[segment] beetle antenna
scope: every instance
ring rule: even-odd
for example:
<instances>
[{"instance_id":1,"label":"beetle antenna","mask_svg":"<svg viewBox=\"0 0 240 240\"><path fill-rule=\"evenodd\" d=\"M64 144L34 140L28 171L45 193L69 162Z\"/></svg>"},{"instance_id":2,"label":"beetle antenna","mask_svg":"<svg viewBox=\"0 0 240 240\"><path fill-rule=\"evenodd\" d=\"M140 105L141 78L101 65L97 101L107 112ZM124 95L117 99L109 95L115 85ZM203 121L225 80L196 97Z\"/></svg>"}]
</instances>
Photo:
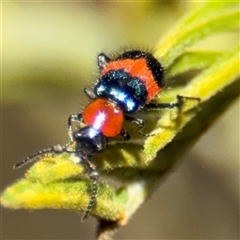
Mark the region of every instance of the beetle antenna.
<instances>
[{"instance_id":1,"label":"beetle antenna","mask_svg":"<svg viewBox=\"0 0 240 240\"><path fill-rule=\"evenodd\" d=\"M45 156L47 154L57 154L65 152L69 152L66 147L67 146L62 146L59 144L56 145L50 148L43 149L23 159L19 162L13 165L13 169L16 170L32 162L39 160Z\"/></svg>"}]
</instances>

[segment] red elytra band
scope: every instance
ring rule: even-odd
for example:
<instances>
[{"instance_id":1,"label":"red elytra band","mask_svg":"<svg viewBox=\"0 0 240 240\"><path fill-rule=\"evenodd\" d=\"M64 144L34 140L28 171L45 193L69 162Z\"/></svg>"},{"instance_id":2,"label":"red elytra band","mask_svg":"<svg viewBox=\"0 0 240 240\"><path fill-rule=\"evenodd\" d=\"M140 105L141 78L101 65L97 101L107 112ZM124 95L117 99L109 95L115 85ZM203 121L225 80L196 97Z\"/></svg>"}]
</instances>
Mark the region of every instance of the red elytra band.
<instances>
[{"instance_id":1,"label":"red elytra band","mask_svg":"<svg viewBox=\"0 0 240 240\"><path fill-rule=\"evenodd\" d=\"M133 77L136 77L143 81L145 84L148 95L147 98L147 102L151 101L161 90L161 89L157 84L151 71L148 69L146 61L143 57L139 59L126 59L122 60L110 61L104 68L101 73L103 75L112 70L116 70L123 69L127 72Z\"/></svg>"}]
</instances>

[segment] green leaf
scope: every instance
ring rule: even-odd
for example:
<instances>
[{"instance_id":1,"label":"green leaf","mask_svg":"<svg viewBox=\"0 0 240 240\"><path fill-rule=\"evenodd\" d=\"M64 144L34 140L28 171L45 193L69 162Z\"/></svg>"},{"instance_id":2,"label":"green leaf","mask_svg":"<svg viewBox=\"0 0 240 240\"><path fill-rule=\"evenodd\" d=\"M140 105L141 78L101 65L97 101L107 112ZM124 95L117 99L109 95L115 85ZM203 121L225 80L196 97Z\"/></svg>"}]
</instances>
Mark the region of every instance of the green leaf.
<instances>
[{"instance_id":1,"label":"green leaf","mask_svg":"<svg viewBox=\"0 0 240 240\"><path fill-rule=\"evenodd\" d=\"M239 49L237 48L232 51L225 54L220 58L215 61L213 65L208 69L191 81L191 84L181 89L181 95L186 96L190 96L199 97L201 100L201 105L205 102L225 88L229 85L236 80L239 73ZM169 119L171 119L171 110L162 115L158 123L158 126L166 126L158 128L153 132L155 136L148 138L145 142L145 151L147 160L152 160L156 155L158 151L171 141L178 132L197 114L195 113L185 114L181 114L180 119L176 125L170 128L166 127L170 126ZM203 107L200 111L204 111Z\"/></svg>"},{"instance_id":2,"label":"green leaf","mask_svg":"<svg viewBox=\"0 0 240 240\"><path fill-rule=\"evenodd\" d=\"M103 176L120 181L121 187L117 189L100 181L100 186L97 196L97 200L91 213L104 220L117 221L115 227L126 224L130 218L142 204L150 196L164 176L171 170L181 156L201 135L213 122L239 95L239 47L234 46L229 50L220 52L195 50L190 52L187 48L204 39L219 33L228 32L239 29L239 11L238 4L226 2L206 2L190 4L193 5L157 46L156 55L161 57L161 61L166 69L167 82L170 77L179 75L191 70L200 70L186 85L174 88L161 94L154 100L157 102L176 101L176 95L184 96L182 108L150 112L143 111L142 116L146 118L147 125L145 131L151 131L151 135L146 138L139 136L136 131L136 127L130 124L125 127L130 131L132 138L129 142L110 143L108 148L102 153L93 157L92 163L96 165ZM90 198L90 190L91 182L82 163L74 164L73 155L69 154L64 154L57 156L50 156L44 157L29 170L24 178L6 189L1 196L1 204L5 207L16 209L22 208L33 209L53 208L58 209L70 209L78 211L85 210ZM103 227L98 230L99 236L107 235L107 230Z\"/></svg>"},{"instance_id":3,"label":"green leaf","mask_svg":"<svg viewBox=\"0 0 240 240\"><path fill-rule=\"evenodd\" d=\"M215 2L215 7L221 8L221 11L215 11L215 8L208 8L208 4L203 8L197 8L193 11L189 11L176 25L165 38L158 43L156 54L157 56L161 57L161 60L164 66L169 67L174 61L177 57L181 55L186 48L194 44L203 39L218 33L231 31L235 30L239 28L239 8L237 7L233 8L231 4L226 4L225 7L217 5L219 4Z\"/></svg>"},{"instance_id":4,"label":"green leaf","mask_svg":"<svg viewBox=\"0 0 240 240\"><path fill-rule=\"evenodd\" d=\"M168 78L181 74L190 70L198 70L205 69L209 67L214 64L217 59L223 55L223 53L221 52L216 52L202 51L200 52L187 52L183 53L180 57L175 60L174 64L169 67L167 73L166 78Z\"/></svg>"},{"instance_id":5,"label":"green leaf","mask_svg":"<svg viewBox=\"0 0 240 240\"><path fill-rule=\"evenodd\" d=\"M1 202L4 207L15 209L41 209L45 208L60 209L68 209L82 211L86 208L90 199L89 198L90 186L88 177L83 175L86 169L82 164L74 164L72 160L73 156L67 156L66 154L62 154L54 157L46 157L37 163L26 173L25 178L19 181L12 186L6 189L1 198ZM126 191L120 189L117 193L106 184L100 184L98 194L98 200L102 203L93 209L93 213L103 218L110 220L115 220L116 218L121 219L121 216L125 214L125 207L123 203L126 202L127 197L126 195ZM87 179L84 182L83 179Z\"/></svg>"}]
</instances>

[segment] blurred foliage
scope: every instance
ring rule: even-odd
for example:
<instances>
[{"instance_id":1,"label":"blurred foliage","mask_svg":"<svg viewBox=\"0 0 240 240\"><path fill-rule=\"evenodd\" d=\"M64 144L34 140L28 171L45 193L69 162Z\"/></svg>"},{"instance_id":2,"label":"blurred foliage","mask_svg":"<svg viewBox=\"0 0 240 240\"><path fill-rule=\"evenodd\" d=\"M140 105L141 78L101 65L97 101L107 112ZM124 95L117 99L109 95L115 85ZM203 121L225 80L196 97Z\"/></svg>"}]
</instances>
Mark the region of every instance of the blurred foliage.
<instances>
[{"instance_id":1,"label":"blurred foliage","mask_svg":"<svg viewBox=\"0 0 240 240\"><path fill-rule=\"evenodd\" d=\"M112 144L104 153L100 154L93 159L102 173L122 181L122 187L117 190L105 184L100 184L96 207L92 211L99 218L116 221L118 226L125 224L143 202L147 199L159 184L165 173L169 172L183 153L228 106L239 94L239 90L236 85L239 74L239 49L235 32L239 30L239 4L235 2L213 2L191 3L186 13L185 5L179 5L174 9L175 13L169 14L169 9L173 6L171 2L164 2L151 4L147 1L138 4L126 3L119 5L104 3L76 6L77 15L72 13L73 9L65 5L63 16L57 14L62 9L48 2L52 19L44 20L44 10L41 6L28 12L32 16L36 15L35 22L29 22L29 16L20 19L19 26L25 25L26 29L17 26L13 29L3 27L3 84L2 101L6 103L18 103L35 102L42 97L47 102L54 99L66 100L74 95L77 96L86 83L86 78L91 79L90 73L94 67L93 56L104 48L111 49L116 47L116 43L120 45L131 42L134 47L152 45L160 35L161 40L155 47L155 55L159 57L165 68L167 85L171 86L174 77L179 76L180 83L182 74L194 70L198 70L192 79L187 80L185 85L181 85L171 89L160 95L162 101L174 101L177 94L190 97L200 98L202 106L198 107L199 101L185 101L183 111L172 110L152 113L144 112L143 116L152 128L153 136L143 139L134 132L134 127L128 126L131 132L132 140L126 143ZM5 207L34 209L45 208L83 210L87 207L89 196L89 180L84 176L85 170L82 165L78 166L74 165L70 156L61 155L54 158L48 157L44 158L30 169L22 180L8 188L1 197L1 202ZM15 21L13 13L24 11L19 4L2 12L5 14L4 19ZM217 43L210 44L209 49L202 49L200 41L205 39L215 34L223 34L217 36ZM106 226L99 230L99 239L108 233ZM163 33L172 21L175 25L169 29L169 33L162 38ZM97 22L92 21L91 11L97 12ZM181 12L185 12L182 18L178 21L174 20ZM53 34L49 22L58 27ZM28 25L34 25L30 35L27 31ZM158 31L150 31L152 25L158 26ZM219 104L220 99L224 99L224 104ZM149 21L141 16L145 13ZM159 8L164 8L158 15ZM226 46L225 41L232 43ZM68 19L68 25L63 25ZM17 38L12 38L14 32ZM41 27L46 34L42 34ZM134 22L135 27L129 24ZM145 147L142 152L143 142ZM108 7L103 8L103 4Z\"/></svg>"}]
</instances>

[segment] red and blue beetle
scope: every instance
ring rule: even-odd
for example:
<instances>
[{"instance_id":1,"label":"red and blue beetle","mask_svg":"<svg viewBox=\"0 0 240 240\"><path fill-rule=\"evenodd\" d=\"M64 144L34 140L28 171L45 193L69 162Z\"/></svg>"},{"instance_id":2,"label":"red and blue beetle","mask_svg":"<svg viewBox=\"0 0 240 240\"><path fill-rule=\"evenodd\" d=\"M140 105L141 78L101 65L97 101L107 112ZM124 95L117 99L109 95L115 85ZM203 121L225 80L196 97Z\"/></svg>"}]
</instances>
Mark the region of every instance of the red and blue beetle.
<instances>
[{"instance_id":1,"label":"red and blue beetle","mask_svg":"<svg viewBox=\"0 0 240 240\"><path fill-rule=\"evenodd\" d=\"M123 52L123 53L112 59L103 53L98 54L97 63L100 71L100 75L99 79L93 88L85 88L83 92L92 100L85 108L82 113L71 114L68 119L68 131L70 142L64 146L57 145L51 148L44 149L24 159L20 162L14 165L14 169L18 169L24 165L29 163L42 157L46 154L57 154L65 152L74 153L85 165L89 172L89 177L92 181L92 185L90 201L84 214L81 220L85 221L95 202L98 189L98 182L99 174L95 167L91 162L91 158L96 154L103 151L108 146L108 139L116 137L120 135L120 140L129 140L130 136L125 128L123 128L123 120L131 121L139 127L138 131L141 135L145 124L143 120L135 117L135 114L144 108L151 109L169 108L180 107L182 102L182 97L177 95L177 101L172 103L166 103L154 104L150 101L158 94L159 94L164 86L164 72L163 68L157 59L150 53L137 50ZM85 125L78 130L73 132L72 123L78 121L81 125ZM75 142L75 150L69 149L69 146Z\"/></svg>"}]
</instances>

